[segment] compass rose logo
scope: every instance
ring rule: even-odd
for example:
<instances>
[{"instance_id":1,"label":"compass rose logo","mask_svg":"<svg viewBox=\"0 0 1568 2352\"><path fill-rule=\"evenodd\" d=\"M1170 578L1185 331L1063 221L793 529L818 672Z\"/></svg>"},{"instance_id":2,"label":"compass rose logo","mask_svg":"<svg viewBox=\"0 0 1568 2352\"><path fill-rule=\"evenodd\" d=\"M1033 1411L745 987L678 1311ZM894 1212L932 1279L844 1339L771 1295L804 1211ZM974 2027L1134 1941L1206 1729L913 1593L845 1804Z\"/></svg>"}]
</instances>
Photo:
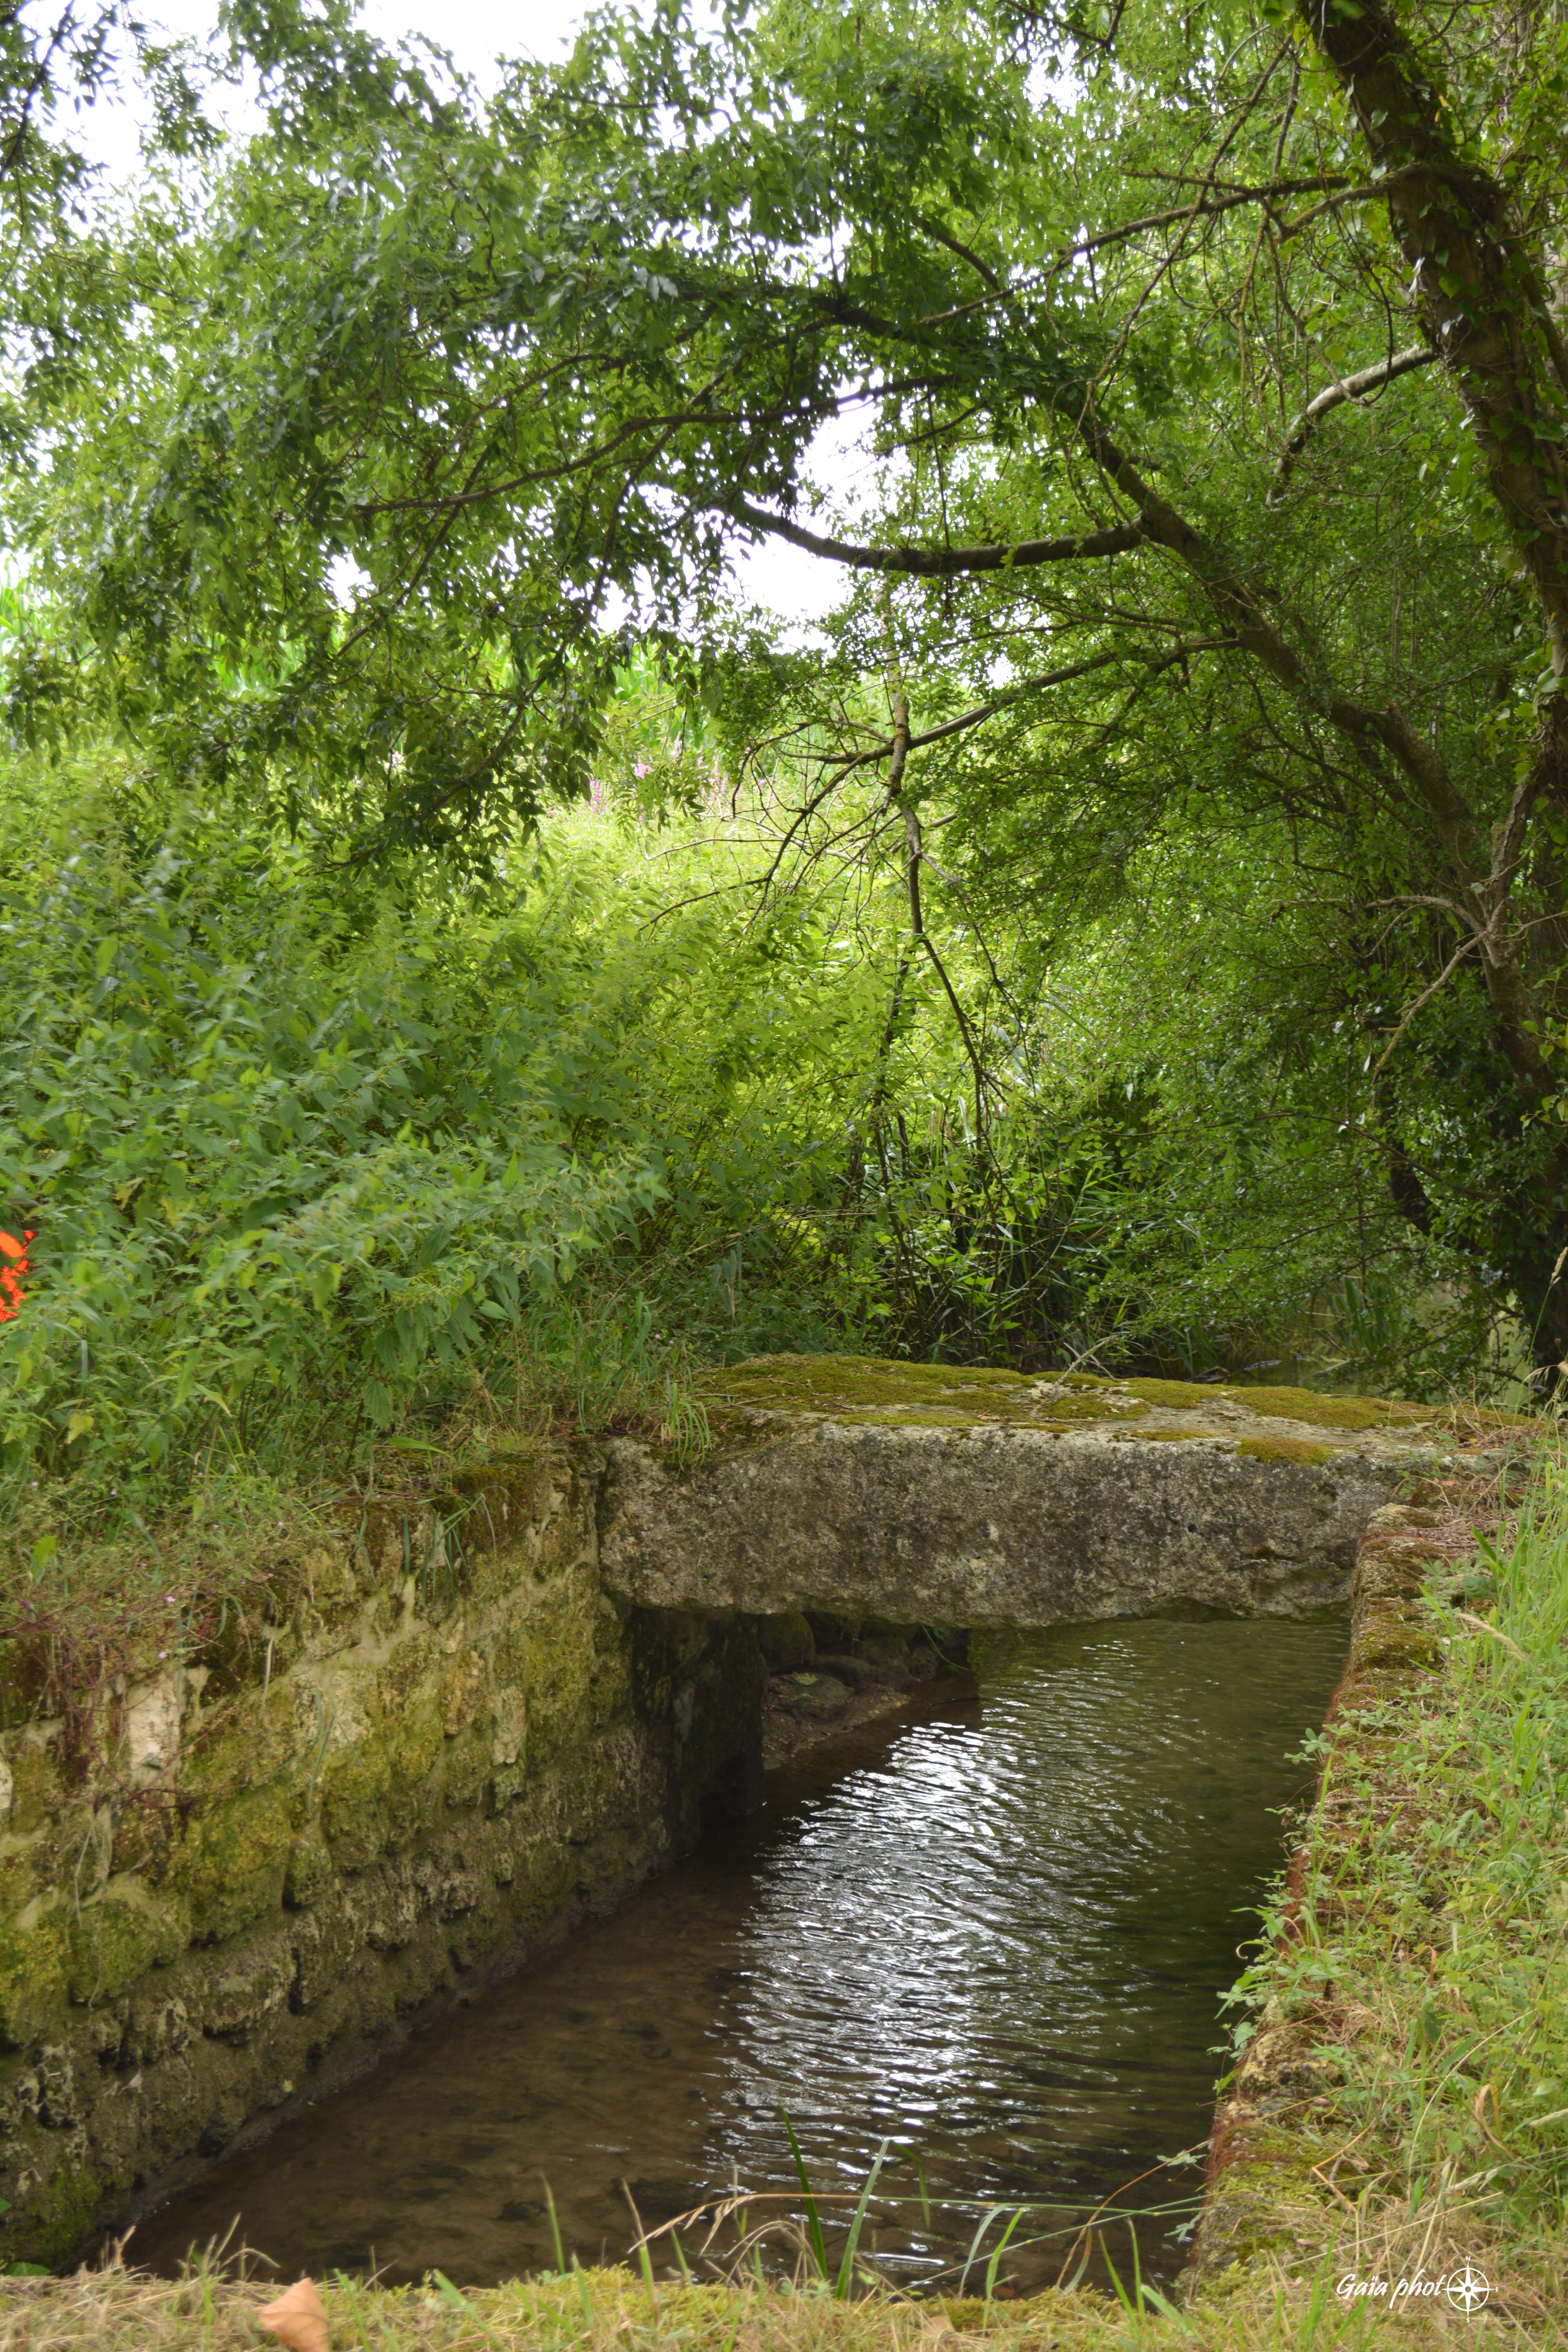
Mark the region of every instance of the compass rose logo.
<instances>
[{"instance_id":1,"label":"compass rose logo","mask_svg":"<svg viewBox=\"0 0 1568 2352\"><path fill-rule=\"evenodd\" d=\"M1447 2293L1449 2300L1455 2306L1463 2308L1468 2316L1486 2303L1490 2289L1486 2276L1467 2262L1461 2270L1450 2274L1447 2282Z\"/></svg>"}]
</instances>

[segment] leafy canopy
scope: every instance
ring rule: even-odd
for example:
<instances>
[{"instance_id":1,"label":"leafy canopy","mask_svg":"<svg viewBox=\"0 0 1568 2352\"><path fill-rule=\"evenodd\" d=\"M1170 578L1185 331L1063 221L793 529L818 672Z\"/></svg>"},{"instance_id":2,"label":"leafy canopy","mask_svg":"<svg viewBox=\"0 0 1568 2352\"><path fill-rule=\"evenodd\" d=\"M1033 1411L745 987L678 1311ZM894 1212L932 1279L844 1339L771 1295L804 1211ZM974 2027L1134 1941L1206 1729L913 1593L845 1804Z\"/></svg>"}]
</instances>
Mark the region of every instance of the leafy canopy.
<instances>
[{"instance_id":1,"label":"leafy canopy","mask_svg":"<svg viewBox=\"0 0 1568 2352\"><path fill-rule=\"evenodd\" d=\"M515 69L493 102L331 31L270 50L272 128L212 180L160 191L112 252L114 289L36 394L41 466L11 520L56 602L12 666L14 724L33 740L110 723L176 794L258 808L357 875L501 877L523 829L599 772L634 644L722 750L732 787L791 807L764 899L847 854L899 909L859 1042L860 1105L843 1184L876 1233L893 1323L952 1345L954 1323L903 1319L929 1271L984 1264L995 1297L1030 1248L1029 1152L999 1139L1046 1052L1038 1011L1067 974L1135 970L1137 1052L1097 1031L1136 1132L1114 1144L1168 1221L1131 1245L1140 1281L1217 1312L1227 1244L1202 1195L1217 1164L1253 1297L1310 1151L1326 1162L1275 1298L1308 1291L1326 1263L1437 1271L1516 1302L1550 1362L1568 1352L1568 1309L1554 1277L1568 1202L1563 1100L1568 522L1562 468L1568 372L1552 267L1563 236L1566 31L1554 18L1363 0L1178 12L1145 0L1093 21L1007 7L824 11L786 5L699 36L679 8L596 17L563 68ZM742 541L794 543L846 583L823 654L784 653L733 603L727 558ZM886 1079L918 973L959 1057L937 1123L947 1204L900 1196L927 1174ZM849 499L813 484L822 433L853 430L869 461Z\"/></svg>"}]
</instances>

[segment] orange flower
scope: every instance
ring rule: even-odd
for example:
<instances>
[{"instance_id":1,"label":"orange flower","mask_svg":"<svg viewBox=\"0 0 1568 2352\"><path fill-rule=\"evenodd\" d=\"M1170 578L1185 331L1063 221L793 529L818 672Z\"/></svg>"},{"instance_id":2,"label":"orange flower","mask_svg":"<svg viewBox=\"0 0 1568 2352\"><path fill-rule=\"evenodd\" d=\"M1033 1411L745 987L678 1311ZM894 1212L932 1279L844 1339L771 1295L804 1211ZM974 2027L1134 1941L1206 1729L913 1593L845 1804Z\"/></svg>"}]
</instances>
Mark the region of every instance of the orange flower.
<instances>
[{"instance_id":1,"label":"orange flower","mask_svg":"<svg viewBox=\"0 0 1568 2352\"><path fill-rule=\"evenodd\" d=\"M9 1232L0 1228L0 1321L12 1319L20 1307L24 1295L24 1278L28 1271L27 1245L35 1236L32 1229L25 1230L20 1239Z\"/></svg>"}]
</instances>

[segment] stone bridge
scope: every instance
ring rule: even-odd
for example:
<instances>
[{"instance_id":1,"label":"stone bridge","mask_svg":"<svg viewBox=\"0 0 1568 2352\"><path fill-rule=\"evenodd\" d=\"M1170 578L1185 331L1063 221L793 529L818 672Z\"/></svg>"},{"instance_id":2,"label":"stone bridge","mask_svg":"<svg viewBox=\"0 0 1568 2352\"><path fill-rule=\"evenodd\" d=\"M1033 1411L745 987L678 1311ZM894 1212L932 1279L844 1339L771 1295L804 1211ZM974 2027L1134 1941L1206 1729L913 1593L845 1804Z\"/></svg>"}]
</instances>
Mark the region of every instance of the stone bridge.
<instances>
[{"instance_id":1,"label":"stone bridge","mask_svg":"<svg viewBox=\"0 0 1568 2352\"><path fill-rule=\"evenodd\" d=\"M1006 1628L1147 1614L1295 1614L1344 1601L1356 1541L1374 1512L1426 1475L1500 1464L1532 1426L1514 1417L1303 1391L891 1364L864 1358L782 1356L754 1360L707 1382L704 1396L716 1446L695 1469L674 1466L635 1441L613 1440L598 1511L601 1580L614 1598L649 1608L767 1615L803 1609L907 1623Z\"/></svg>"},{"instance_id":2,"label":"stone bridge","mask_svg":"<svg viewBox=\"0 0 1568 2352\"><path fill-rule=\"evenodd\" d=\"M714 1444L693 1467L627 1440L532 1440L506 1454L447 1458L381 1492L348 1494L278 1566L256 1616L192 1610L183 1649L152 1626L98 1714L45 1716L14 1682L0 1710L0 2263L68 2261L230 2148L248 2145L395 2043L414 2020L481 1986L689 1848L711 1804L744 1804L760 1779L766 1665L757 1620L796 1613L963 1630L1152 1613L1291 1613L1341 1601L1361 1529L1401 1489L1458 1464L1492 1466L1531 1440L1508 1418L1277 1390L893 1366L846 1358L769 1359L726 1372L705 1391Z\"/></svg>"}]
</instances>

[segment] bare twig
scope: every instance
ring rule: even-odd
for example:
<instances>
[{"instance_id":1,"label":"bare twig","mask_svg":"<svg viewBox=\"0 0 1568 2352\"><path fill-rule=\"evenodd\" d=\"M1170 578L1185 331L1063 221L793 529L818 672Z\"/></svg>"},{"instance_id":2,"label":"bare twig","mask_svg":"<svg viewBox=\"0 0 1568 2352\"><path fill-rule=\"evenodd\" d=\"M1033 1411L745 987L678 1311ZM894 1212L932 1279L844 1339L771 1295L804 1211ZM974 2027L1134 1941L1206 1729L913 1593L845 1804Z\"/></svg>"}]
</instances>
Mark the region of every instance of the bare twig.
<instances>
[{"instance_id":1,"label":"bare twig","mask_svg":"<svg viewBox=\"0 0 1568 2352\"><path fill-rule=\"evenodd\" d=\"M1402 1015L1394 1034L1374 1067L1373 1077L1381 1076L1394 1052L1415 1016L1443 986L1465 956L1482 943L1480 934L1477 932L1462 941L1436 978L1417 996Z\"/></svg>"}]
</instances>

